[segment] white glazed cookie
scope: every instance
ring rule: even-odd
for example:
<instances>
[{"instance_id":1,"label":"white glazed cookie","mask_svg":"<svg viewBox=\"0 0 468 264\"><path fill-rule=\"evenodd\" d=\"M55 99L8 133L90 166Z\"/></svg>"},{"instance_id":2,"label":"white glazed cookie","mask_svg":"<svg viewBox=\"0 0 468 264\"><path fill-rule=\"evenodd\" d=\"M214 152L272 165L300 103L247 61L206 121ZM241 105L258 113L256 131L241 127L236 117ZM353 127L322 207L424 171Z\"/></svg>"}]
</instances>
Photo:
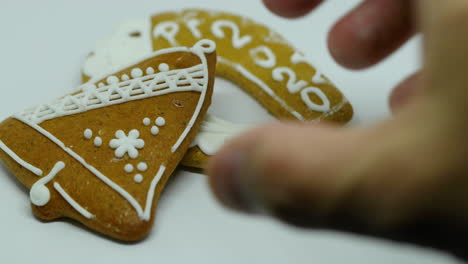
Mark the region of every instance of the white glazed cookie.
<instances>
[{"instance_id":1,"label":"white glazed cookie","mask_svg":"<svg viewBox=\"0 0 468 264\"><path fill-rule=\"evenodd\" d=\"M127 241L139 240L148 234L152 226L159 196L172 172L177 167L195 138L211 102L216 62L215 43L209 40L201 40L191 48L179 47L159 50L126 66L114 70L111 75L97 77L96 85L87 83L76 92L40 106L23 111L0 123L0 158L22 183L30 189L30 198L35 215L44 221L65 217L75 219L92 229L114 238Z\"/></svg>"},{"instance_id":2,"label":"white glazed cookie","mask_svg":"<svg viewBox=\"0 0 468 264\"><path fill-rule=\"evenodd\" d=\"M96 50L88 59L83 68L83 76L84 80L111 70L125 60L140 56L144 56L146 52L193 42L203 38L214 40L218 46L218 58L217 75L231 81L240 87L276 117L280 119L294 119L305 121L319 122L323 120L341 123L347 123L353 116L353 110L347 99L318 69L276 32L247 18L226 13L191 9L178 12L158 14L150 18L127 21L109 38L100 42ZM208 157L216 152L226 140L246 129L241 126L237 126L213 117L204 121L200 136L183 161L184 165L203 168ZM211 129L215 127L218 129L209 131L203 128Z\"/></svg>"}]
</instances>

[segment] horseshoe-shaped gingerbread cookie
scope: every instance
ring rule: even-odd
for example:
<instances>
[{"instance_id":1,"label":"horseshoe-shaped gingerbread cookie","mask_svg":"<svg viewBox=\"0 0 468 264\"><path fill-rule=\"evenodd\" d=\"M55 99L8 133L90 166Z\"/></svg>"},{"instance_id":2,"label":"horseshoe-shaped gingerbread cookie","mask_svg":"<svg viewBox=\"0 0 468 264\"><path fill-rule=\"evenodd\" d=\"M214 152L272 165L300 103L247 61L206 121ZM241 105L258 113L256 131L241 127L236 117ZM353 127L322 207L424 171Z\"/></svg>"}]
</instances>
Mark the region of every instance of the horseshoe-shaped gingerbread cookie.
<instances>
[{"instance_id":1,"label":"horseshoe-shaped gingerbread cookie","mask_svg":"<svg viewBox=\"0 0 468 264\"><path fill-rule=\"evenodd\" d=\"M87 60L82 71L84 80L106 72L132 58L144 55L154 50L180 45L186 45L203 38L216 41L218 48L218 55L217 75L235 83L255 99L266 109L279 119L294 119L302 121L319 122L323 120L341 123L347 123L353 116L352 106L340 91L313 65L298 51L276 32L247 18L226 13L189 9L180 12L164 13L145 19L127 21L109 38L98 43L97 49ZM203 168L208 157L216 152L222 145L223 140L231 137L244 128L215 118L207 118L201 131L202 135L183 160L184 165Z\"/></svg>"},{"instance_id":2,"label":"horseshoe-shaped gingerbread cookie","mask_svg":"<svg viewBox=\"0 0 468 264\"><path fill-rule=\"evenodd\" d=\"M0 158L19 180L29 189L34 214L42 220L52 220L63 217L74 219L94 230L116 239L128 241L138 240L147 235L153 225L155 212L160 194L173 171L177 167L195 138L211 102L216 62L215 43L209 40L200 40L192 48L178 47L158 50L133 64L117 69L111 75L98 77L97 85L85 84L76 92L40 106L23 111L0 123Z\"/></svg>"}]
</instances>

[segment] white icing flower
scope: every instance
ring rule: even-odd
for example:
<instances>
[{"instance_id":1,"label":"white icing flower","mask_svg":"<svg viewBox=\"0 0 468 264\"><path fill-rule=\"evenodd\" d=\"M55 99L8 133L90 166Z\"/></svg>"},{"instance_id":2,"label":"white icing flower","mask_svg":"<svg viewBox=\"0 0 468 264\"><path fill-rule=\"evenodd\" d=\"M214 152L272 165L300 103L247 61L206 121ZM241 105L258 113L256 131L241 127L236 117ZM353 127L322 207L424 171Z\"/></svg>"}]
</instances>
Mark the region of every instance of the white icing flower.
<instances>
[{"instance_id":1,"label":"white icing flower","mask_svg":"<svg viewBox=\"0 0 468 264\"><path fill-rule=\"evenodd\" d=\"M131 159L136 159L139 155L138 149L142 149L145 144L144 140L140 139L139 140L140 134L138 130L131 130L127 137L123 130L118 130L115 135L117 139L111 140L109 146L115 150L115 156L118 158L122 158L127 152Z\"/></svg>"}]
</instances>

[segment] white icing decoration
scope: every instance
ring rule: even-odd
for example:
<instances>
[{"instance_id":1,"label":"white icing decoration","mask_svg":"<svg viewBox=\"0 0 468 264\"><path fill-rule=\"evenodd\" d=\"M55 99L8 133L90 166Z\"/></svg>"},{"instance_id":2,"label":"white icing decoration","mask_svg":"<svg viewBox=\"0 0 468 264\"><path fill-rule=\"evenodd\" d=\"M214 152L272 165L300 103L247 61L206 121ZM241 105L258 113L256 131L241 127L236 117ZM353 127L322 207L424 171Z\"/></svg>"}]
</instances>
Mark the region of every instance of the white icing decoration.
<instances>
[{"instance_id":1,"label":"white icing decoration","mask_svg":"<svg viewBox=\"0 0 468 264\"><path fill-rule=\"evenodd\" d=\"M50 191L45 185L51 181L59 172L65 168L65 163L60 161L61 162L57 162L49 174L46 176L37 181L32 187L30 191L30 199L33 204L40 207L45 206L50 200Z\"/></svg>"},{"instance_id":2,"label":"white icing decoration","mask_svg":"<svg viewBox=\"0 0 468 264\"><path fill-rule=\"evenodd\" d=\"M103 76L107 73L112 72L119 72L113 70L116 65L125 65L128 63L141 56L152 53L151 26L151 22L150 18L145 18L141 19L135 19L124 21L111 35L97 42L95 53L86 59L83 69L85 75L93 77L98 75ZM134 32L140 32L140 37L137 38L129 36ZM125 78L121 77L121 79L125 81Z\"/></svg>"},{"instance_id":3,"label":"white icing decoration","mask_svg":"<svg viewBox=\"0 0 468 264\"><path fill-rule=\"evenodd\" d=\"M211 40L207 39L203 39L199 41L195 44L195 46L196 48L207 54L211 54L211 53L215 52L216 48L216 43Z\"/></svg>"},{"instance_id":4,"label":"white icing decoration","mask_svg":"<svg viewBox=\"0 0 468 264\"><path fill-rule=\"evenodd\" d=\"M157 126L153 126L151 129L151 134L156 136L157 135L159 134L159 128Z\"/></svg>"},{"instance_id":5,"label":"white icing decoration","mask_svg":"<svg viewBox=\"0 0 468 264\"><path fill-rule=\"evenodd\" d=\"M305 81L301 80L297 82L297 78L296 74L292 69L285 67L280 67L273 70L273 79L277 81L284 81L284 75L288 76L289 78L287 85L288 90L291 94L295 94L301 91L301 98L308 108L314 111L321 112L325 112L330 111L330 107L331 103L323 91L316 87L310 87L303 89L308 83ZM322 100L323 104L319 105L311 101L309 94L314 93Z\"/></svg>"},{"instance_id":6,"label":"white icing decoration","mask_svg":"<svg viewBox=\"0 0 468 264\"><path fill-rule=\"evenodd\" d=\"M210 52L215 49L216 45L214 42L207 40L200 40L192 49L184 48L184 47L161 50L149 55L145 60L157 55L175 52L191 52L197 55L200 59L202 63L193 67L168 71L145 76L98 88L91 83L95 80L102 77L95 77L89 82L81 86L81 91L74 94L59 98L51 103L34 108L28 109L19 114L21 116L37 124L41 122L63 116L76 114L99 108L122 103L178 92L195 91L206 95L206 89L208 85L208 70L207 63L204 52ZM195 113L196 117L198 115L202 105L200 103L198 109ZM199 102L203 102L205 96L202 96Z\"/></svg>"},{"instance_id":7,"label":"white icing decoration","mask_svg":"<svg viewBox=\"0 0 468 264\"><path fill-rule=\"evenodd\" d=\"M143 162L141 162L137 165L137 169L142 172L145 172L148 168L148 167L147 163Z\"/></svg>"},{"instance_id":8,"label":"white icing decoration","mask_svg":"<svg viewBox=\"0 0 468 264\"><path fill-rule=\"evenodd\" d=\"M154 68L150 67L149 66L146 70L146 74L149 75L156 73L155 72Z\"/></svg>"},{"instance_id":9,"label":"white icing decoration","mask_svg":"<svg viewBox=\"0 0 468 264\"><path fill-rule=\"evenodd\" d=\"M164 174L165 170L166 172L166 167L163 165L162 165L156 175L152 181L150 186L150 190L148 194L146 204L146 208L144 214L145 218L149 220L150 218L151 207L154 196L154 194L156 187L158 183L161 179Z\"/></svg>"},{"instance_id":10,"label":"white icing decoration","mask_svg":"<svg viewBox=\"0 0 468 264\"><path fill-rule=\"evenodd\" d=\"M166 72L170 70L169 65L165 63L161 63L158 67L159 71L164 72Z\"/></svg>"},{"instance_id":11,"label":"white icing decoration","mask_svg":"<svg viewBox=\"0 0 468 264\"><path fill-rule=\"evenodd\" d=\"M289 112L300 121L305 121L304 117L299 113L291 108L286 102L276 95L274 91L265 83L259 78L250 72L244 67L240 64L232 62L222 57L218 56L218 62L226 65L231 67L250 81L257 85L277 102L285 109Z\"/></svg>"},{"instance_id":12,"label":"white icing decoration","mask_svg":"<svg viewBox=\"0 0 468 264\"><path fill-rule=\"evenodd\" d=\"M161 37L165 39L173 46L177 46L178 44L179 43L175 40L175 36L178 34L180 27L179 29L179 25L175 22L171 21L165 21L167 22L162 22L156 26L155 27L153 31L153 35L156 40L160 37Z\"/></svg>"},{"instance_id":13,"label":"white icing decoration","mask_svg":"<svg viewBox=\"0 0 468 264\"><path fill-rule=\"evenodd\" d=\"M95 168L87 163L84 159L72 150L64 145L64 143L62 142L53 135L36 124L23 118L17 115L13 117L24 123L37 131L53 142L63 150L86 168L97 177L127 200L136 211L141 219L145 221L149 221L151 212L152 202L154 195L155 189L157 185L165 171L166 167L165 166L161 166L158 172L151 182L150 188L148 192L146 204L144 210L139 204L134 197Z\"/></svg>"},{"instance_id":14,"label":"white icing decoration","mask_svg":"<svg viewBox=\"0 0 468 264\"><path fill-rule=\"evenodd\" d=\"M196 19L189 19L189 20L185 22L185 23L187 27L195 38L199 39L202 38L202 34L198 28L199 27L201 23L200 20Z\"/></svg>"},{"instance_id":15,"label":"white icing decoration","mask_svg":"<svg viewBox=\"0 0 468 264\"><path fill-rule=\"evenodd\" d=\"M124 171L128 173L132 173L134 170L134 168L132 164L126 164L124 168Z\"/></svg>"},{"instance_id":16,"label":"white icing decoration","mask_svg":"<svg viewBox=\"0 0 468 264\"><path fill-rule=\"evenodd\" d=\"M307 60L305 56L298 52L295 52L291 57L291 63L296 64L303 63L307 64L316 70L316 71L312 79L312 82L318 84L323 84L328 82L324 77L323 79L323 75L318 69L318 68L309 61Z\"/></svg>"},{"instance_id":17,"label":"white icing decoration","mask_svg":"<svg viewBox=\"0 0 468 264\"><path fill-rule=\"evenodd\" d=\"M192 147L198 146L202 152L208 155L215 155L222 147L227 141L237 136L246 131L249 127L247 126L234 124L220 119L213 116L208 113L201 126L201 128L191 146Z\"/></svg>"},{"instance_id":18,"label":"white icing decoration","mask_svg":"<svg viewBox=\"0 0 468 264\"><path fill-rule=\"evenodd\" d=\"M213 34L218 38L224 38L225 34L222 28L226 27L231 29L232 31L232 44L234 48L239 49L243 48L244 47L251 42L252 42L252 36L248 35L241 37L240 34L240 30L238 26L233 22L228 20L218 20L213 23L211 29Z\"/></svg>"},{"instance_id":19,"label":"white icing decoration","mask_svg":"<svg viewBox=\"0 0 468 264\"><path fill-rule=\"evenodd\" d=\"M38 176L42 176L43 172L42 170L34 166L20 158L19 156L8 147L0 140L0 149L2 150L8 155L15 161L23 167Z\"/></svg>"},{"instance_id":20,"label":"white icing decoration","mask_svg":"<svg viewBox=\"0 0 468 264\"><path fill-rule=\"evenodd\" d=\"M299 53L300 52L295 52L291 57L291 63L296 64L302 63L306 63L307 64L308 62L303 54Z\"/></svg>"},{"instance_id":21,"label":"white icing decoration","mask_svg":"<svg viewBox=\"0 0 468 264\"><path fill-rule=\"evenodd\" d=\"M155 120L155 124L160 127L165 126L166 122L166 121L163 117L159 117Z\"/></svg>"},{"instance_id":22,"label":"white icing decoration","mask_svg":"<svg viewBox=\"0 0 468 264\"><path fill-rule=\"evenodd\" d=\"M275 67L277 62L276 57L276 56L270 48L262 45L256 48L250 50L250 54L258 66L268 69ZM259 56L259 52L260 53L266 56L266 59Z\"/></svg>"},{"instance_id":23,"label":"white icing decoration","mask_svg":"<svg viewBox=\"0 0 468 264\"><path fill-rule=\"evenodd\" d=\"M96 137L94 140L94 145L97 147L101 147L103 143L102 138L100 137Z\"/></svg>"},{"instance_id":24,"label":"white icing decoration","mask_svg":"<svg viewBox=\"0 0 468 264\"><path fill-rule=\"evenodd\" d=\"M142 175L140 174L136 174L134 177L134 181L137 183L139 183L143 182L144 179Z\"/></svg>"},{"instance_id":25,"label":"white icing decoration","mask_svg":"<svg viewBox=\"0 0 468 264\"><path fill-rule=\"evenodd\" d=\"M92 138L93 134L92 130L90 129L85 129L84 134L83 134L85 138L89 140L90 139Z\"/></svg>"},{"instance_id":26,"label":"white icing decoration","mask_svg":"<svg viewBox=\"0 0 468 264\"><path fill-rule=\"evenodd\" d=\"M134 68L133 70L132 68L131 75L134 78L139 78L143 76L143 71L139 68Z\"/></svg>"},{"instance_id":27,"label":"white icing decoration","mask_svg":"<svg viewBox=\"0 0 468 264\"><path fill-rule=\"evenodd\" d=\"M301 97L305 104L311 109L318 112L325 112L330 111L330 102L326 95L319 88L313 87L309 87L304 89L301 91ZM310 94L314 94L316 95L322 100L323 104L319 105L311 101L310 96Z\"/></svg>"},{"instance_id":28,"label":"white icing decoration","mask_svg":"<svg viewBox=\"0 0 468 264\"><path fill-rule=\"evenodd\" d=\"M131 79L130 78L127 74L123 74L121 78L123 81L127 81Z\"/></svg>"},{"instance_id":29,"label":"white icing decoration","mask_svg":"<svg viewBox=\"0 0 468 264\"><path fill-rule=\"evenodd\" d=\"M149 126L151 123L151 119L149 118L145 118L143 119L143 123L145 126Z\"/></svg>"},{"instance_id":30,"label":"white icing decoration","mask_svg":"<svg viewBox=\"0 0 468 264\"><path fill-rule=\"evenodd\" d=\"M77 202L63 189L59 183L55 182L54 183L54 187L61 196L78 212L86 218L88 219L92 219L96 217L92 214L87 210L83 207Z\"/></svg>"},{"instance_id":31,"label":"white icing decoration","mask_svg":"<svg viewBox=\"0 0 468 264\"><path fill-rule=\"evenodd\" d=\"M115 84L119 82L119 80L117 76L109 76L106 80L107 83L110 84Z\"/></svg>"},{"instance_id":32,"label":"white icing decoration","mask_svg":"<svg viewBox=\"0 0 468 264\"><path fill-rule=\"evenodd\" d=\"M293 94L298 93L302 88L306 87L308 83L305 81L301 80L297 81L297 77L295 72L291 69L287 67L280 67L273 70L273 79L276 81L280 82L284 81L285 74L289 78L287 83L287 87L290 93Z\"/></svg>"},{"instance_id":33,"label":"white icing decoration","mask_svg":"<svg viewBox=\"0 0 468 264\"><path fill-rule=\"evenodd\" d=\"M127 136L124 131L119 130L115 133L116 139L110 140L109 146L115 150L115 156L122 159L127 152L131 159L135 159L140 155L137 149L141 149L144 147L145 143L143 139L139 139L140 135L139 130L131 130Z\"/></svg>"}]
</instances>

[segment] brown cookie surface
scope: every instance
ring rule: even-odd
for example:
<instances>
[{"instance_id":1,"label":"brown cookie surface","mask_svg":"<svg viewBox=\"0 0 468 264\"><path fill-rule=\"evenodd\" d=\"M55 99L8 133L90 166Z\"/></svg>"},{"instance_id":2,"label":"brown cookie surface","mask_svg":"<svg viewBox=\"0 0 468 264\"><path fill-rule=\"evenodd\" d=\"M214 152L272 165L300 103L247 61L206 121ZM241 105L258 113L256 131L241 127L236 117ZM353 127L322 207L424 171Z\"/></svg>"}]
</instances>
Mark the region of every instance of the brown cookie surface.
<instances>
[{"instance_id":1,"label":"brown cookie surface","mask_svg":"<svg viewBox=\"0 0 468 264\"><path fill-rule=\"evenodd\" d=\"M0 157L17 178L30 190L30 197L35 215L45 221L64 217L76 220L94 230L119 240L132 241L145 237L151 229L159 197L169 177L182 159L196 136L211 101L216 61L215 43L202 39L192 48L180 47L160 50L128 67L116 70L112 75L100 78L96 85L86 84L77 92L36 108L24 111L0 123Z\"/></svg>"}]
</instances>

